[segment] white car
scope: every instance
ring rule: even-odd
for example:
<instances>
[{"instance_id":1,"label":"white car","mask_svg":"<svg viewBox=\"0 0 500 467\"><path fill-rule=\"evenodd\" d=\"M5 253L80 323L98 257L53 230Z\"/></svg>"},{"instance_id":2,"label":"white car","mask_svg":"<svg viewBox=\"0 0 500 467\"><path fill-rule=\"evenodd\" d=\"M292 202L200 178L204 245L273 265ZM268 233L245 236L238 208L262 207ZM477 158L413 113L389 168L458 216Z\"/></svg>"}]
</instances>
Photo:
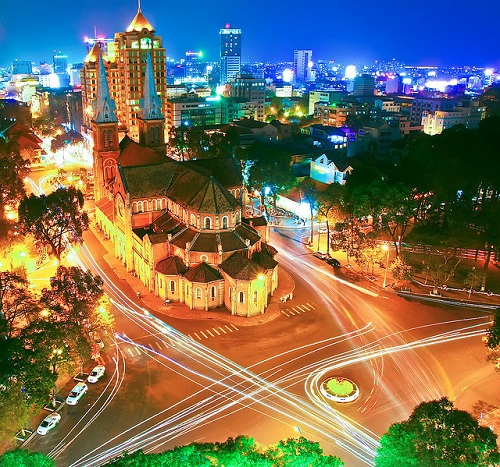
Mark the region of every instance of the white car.
<instances>
[{"instance_id":1,"label":"white car","mask_svg":"<svg viewBox=\"0 0 500 467\"><path fill-rule=\"evenodd\" d=\"M97 365L99 366L94 367L89 376L87 380L88 380L89 383L96 383L105 373L105 366L101 365Z\"/></svg>"},{"instance_id":2,"label":"white car","mask_svg":"<svg viewBox=\"0 0 500 467\"><path fill-rule=\"evenodd\" d=\"M53 412L49 415L42 421L38 427L37 432L37 433L41 435L45 435L57 425L61 419L61 415L58 413Z\"/></svg>"},{"instance_id":3,"label":"white car","mask_svg":"<svg viewBox=\"0 0 500 467\"><path fill-rule=\"evenodd\" d=\"M88 387L85 383L79 382L71 391L66 400L67 405L76 405L81 398L85 395L88 389Z\"/></svg>"}]
</instances>

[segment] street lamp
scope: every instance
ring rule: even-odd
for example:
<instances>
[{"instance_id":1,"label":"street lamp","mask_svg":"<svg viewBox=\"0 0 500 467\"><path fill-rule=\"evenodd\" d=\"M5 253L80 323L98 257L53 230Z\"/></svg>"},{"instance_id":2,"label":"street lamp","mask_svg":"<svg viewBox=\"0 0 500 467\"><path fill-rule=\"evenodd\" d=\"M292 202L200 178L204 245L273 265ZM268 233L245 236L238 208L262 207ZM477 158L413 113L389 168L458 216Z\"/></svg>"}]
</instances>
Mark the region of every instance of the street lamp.
<instances>
[{"instance_id":1,"label":"street lamp","mask_svg":"<svg viewBox=\"0 0 500 467\"><path fill-rule=\"evenodd\" d=\"M387 273L389 262L389 247L387 244L383 244L382 246L382 250L386 252L386 264L383 283L383 288L387 287L386 286L387 277Z\"/></svg>"}]
</instances>

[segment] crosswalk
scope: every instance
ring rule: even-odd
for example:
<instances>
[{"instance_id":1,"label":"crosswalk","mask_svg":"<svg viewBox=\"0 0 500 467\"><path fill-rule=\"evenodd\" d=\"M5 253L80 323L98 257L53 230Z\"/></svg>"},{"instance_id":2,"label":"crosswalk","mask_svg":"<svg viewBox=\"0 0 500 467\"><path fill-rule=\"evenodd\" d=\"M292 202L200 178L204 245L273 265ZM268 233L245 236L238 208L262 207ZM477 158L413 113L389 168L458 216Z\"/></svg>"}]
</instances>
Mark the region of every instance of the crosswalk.
<instances>
[{"instance_id":1,"label":"crosswalk","mask_svg":"<svg viewBox=\"0 0 500 467\"><path fill-rule=\"evenodd\" d=\"M290 318L316 309L317 305L313 302L308 302L308 303L297 305L292 306L294 307L288 307L281 309L281 313L287 317Z\"/></svg>"},{"instance_id":2,"label":"crosswalk","mask_svg":"<svg viewBox=\"0 0 500 467\"><path fill-rule=\"evenodd\" d=\"M202 341L204 339L214 338L236 332L240 329L233 324L229 324L198 331L191 334L187 334L188 337L194 340ZM143 344L146 348L138 347L140 346L126 345L125 353L132 357L137 357L142 355L146 355L149 349L162 352L171 347L175 347L175 342L171 341L168 342L156 340L152 342Z\"/></svg>"}]
</instances>

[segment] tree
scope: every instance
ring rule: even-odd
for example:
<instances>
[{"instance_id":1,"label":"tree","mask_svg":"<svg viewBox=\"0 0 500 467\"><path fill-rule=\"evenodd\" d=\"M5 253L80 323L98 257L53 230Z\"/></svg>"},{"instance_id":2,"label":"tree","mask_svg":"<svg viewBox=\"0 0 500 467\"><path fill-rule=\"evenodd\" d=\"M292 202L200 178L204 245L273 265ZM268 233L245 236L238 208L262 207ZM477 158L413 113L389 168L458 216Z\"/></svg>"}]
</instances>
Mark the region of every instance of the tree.
<instances>
[{"instance_id":1,"label":"tree","mask_svg":"<svg viewBox=\"0 0 500 467\"><path fill-rule=\"evenodd\" d=\"M55 461L49 457L39 452L31 452L26 450L18 449L13 451L9 451L0 456L0 466L5 467L55 467Z\"/></svg>"},{"instance_id":2,"label":"tree","mask_svg":"<svg viewBox=\"0 0 500 467\"><path fill-rule=\"evenodd\" d=\"M420 466L447 467L453 466L486 467L500 462L500 454L496 443L497 435L489 428L480 426L475 418L467 412L454 408L453 403L446 398L422 403L416 407L407 421L391 425L388 430L382 437L375 461L376 467L392 467L396 465L400 467Z\"/></svg>"},{"instance_id":3,"label":"tree","mask_svg":"<svg viewBox=\"0 0 500 467\"><path fill-rule=\"evenodd\" d=\"M494 364L497 371L500 372L500 307L495 310L491 327L487 331L487 335L485 340L489 353L486 360Z\"/></svg>"},{"instance_id":4,"label":"tree","mask_svg":"<svg viewBox=\"0 0 500 467\"><path fill-rule=\"evenodd\" d=\"M318 208L318 193L315 182L311 178L307 177L299 183L298 188L301 194L301 198L303 198L309 206L310 216L310 244L312 245L314 241L314 218Z\"/></svg>"},{"instance_id":5,"label":"tree","mask_svg":"<svg viewBox=\"0 0 500 467\"><path fill-rule=\"evenodd\" d=\"M433 294L438 294L438 287L447 283L453 276L458 265L461 261L461 258L456 257L454 249L448 248L441 250L434 248L431 249L424 247L424 253L422 257L422 266L426 273L426 281L429 274L433 284Z\"/></svg>"},{"instance_id":6,"label":"tree","mask_svg":"<svg viewBox=\"0 0 500 467\"><path fill-rule=\"evenodd\" d=\"M0 336L3 332L8 337L10 337L21 328L25 326L34 319L40 310L38 302L28 288L28 284L26 280L14 273L8 271L0 272Z\"/></svg>"},{"instance_id":7,"label":"tree","mask_svg":"<svg viewBox=\"0 0 500 467\"><path fill-rule=\"evenodd\" d=\"M169 147L174 150L175 154L183 161L185 160L185 156L187 151L187 138L186 134L188 129L185 125L181 125L178 127L172 127L169 132L169 136L168 143Z\"/></svg>"},{"instance_id":8,"label":"tree","mask_svg":"<svg viewBox=\"0 0 500 467\"><path fill-rule=\"evenodd\" d=\"M470 298L473 289L474 289L482 284L484 272L476 269L477 268L473 267L467 274L464 280L464 284L468 290L468 297Z\"/></svg>"},{"instance_id":9,"label":"tree","mask_svg":"<svg viewBox=\"0 0 500 467\"><path fill-rule=\"evenodd\" d=\"M248 184L250 188L259 191L261 195L261 204L265 207L265 200L266 190L273 198L273 204L276 208L276 201L277 197L281 192L291 188L295 182L295 178L292 171L291 156L288 152L275 147L275 146L259 142L256 142L247 150L246 155L248 167Z\"/></svg>"},{"instance_id":10,"label":"tree","mask_svg":"<svg viewBox=\"0 0 500 467\"><path fill-rule=\"evenodd\" d=\"M24 183L24 179L29 173L29 162L24 160L20 154L18 144L7 142L0 136L0 220L5 219L5 207L9 205L15 207L25 194Z\"/></svg>"},{"instance_id":11,"label":"tree","mask_svg":"<svg viewBox=\"0 0 500 467\"><path fill-rule=\"evenodd\" d=\"M324 219L326 223L327 233L327 238L330 239L330 222L335 220L335 216L339 219L342 209L342 202L343 186L337 183L332 183L323 191L317 192L317 207L318 217ZM330 242L327 240L327 255L330 255Z\"/></svg>"},{"instance_id":12,"label":"tree","mask_svg":"<svg viewBox=\"0 0 500 467\"><path fill-rule=\"evenodd\" d=\"M59 263L64 252L68 250L72 245L83 243L83 232L88 229L89 219L86 212L82 210L84 203L84 198L82 192L72 187L67 188L60 188L48 195L43 194L38 197L32 194L28 197L24 197L19 206L19 220L22 233L33 235L42 245L49 247Z\"/></svg>"},{"instance_id":13,"label":"tree","mask_svg":"<svg viewBox=\"0 0 500 467\"><path fill-rule=\"evenodd\" d=\"M405 281L405 288L407 288L409 283L413 278L413 268L408 264L405 261L401 256L397 256L395 260L390 266L390 270L394 278L397 280Z\"/></svg>"}]
</instances>

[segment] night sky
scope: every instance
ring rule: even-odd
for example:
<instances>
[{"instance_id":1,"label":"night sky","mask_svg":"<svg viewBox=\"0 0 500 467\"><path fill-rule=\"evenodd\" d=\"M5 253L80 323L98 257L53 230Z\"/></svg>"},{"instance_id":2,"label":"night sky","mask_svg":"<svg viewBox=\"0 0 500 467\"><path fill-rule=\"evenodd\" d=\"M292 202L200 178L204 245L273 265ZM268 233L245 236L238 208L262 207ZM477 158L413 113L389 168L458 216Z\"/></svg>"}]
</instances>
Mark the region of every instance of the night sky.
<instances>
[{"instance_id":1,"label":"night sky","mask_svg":"<svg viewBox=\"0 0 500 467\"><path fill-rule=\"evenodd\" d=\"M332 59L342 64L372 63L375 59L394 58L413 65L474 65L500 68L500 49L498 37L500 29L500 0L412 0L356 0L352 1L320 0L314 2L254 0L250 1L229 0L184 2L159 0L142 0L142 12L162 37L169 57L179 59L188 50L203 51L207 60L218 60L219 29L226 24L242 29L243 61L292 61L294 48L309 48L313 50L313 60ZM74 2L27 0L19 2L1 1L0 14L0 66L9 66L14 59L52 62L53 50L65 52L70 63L83 61L85 54L84 36L93 36L95 25L100 36L112 37L115 32L125 30L137 12L137 3L132 0L118 0Z\"/></svg>"}]
</instances>

